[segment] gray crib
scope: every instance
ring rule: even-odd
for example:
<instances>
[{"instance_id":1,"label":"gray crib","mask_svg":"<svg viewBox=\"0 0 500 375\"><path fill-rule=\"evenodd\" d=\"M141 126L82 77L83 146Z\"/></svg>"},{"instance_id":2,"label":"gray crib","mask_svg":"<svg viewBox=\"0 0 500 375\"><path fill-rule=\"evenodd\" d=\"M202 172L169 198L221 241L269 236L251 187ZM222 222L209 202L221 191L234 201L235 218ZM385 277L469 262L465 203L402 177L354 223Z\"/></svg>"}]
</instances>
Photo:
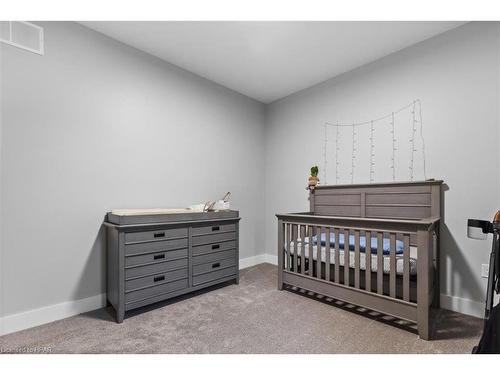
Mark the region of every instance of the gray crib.
<instances>
[{"instance_id":1,"label":"gray crib","mask_svg":"<svg viewBox=\"0 0 500 375\"><path fill-rule=\"evenodd\" d=\"M430 340L430 306L439 307L439 226L441 215L441 180L417 182L319 186L310 193L310 212L300 213L278 214L278 290L286 284L418 324L418 335L425 340Z\"/></svg>"}]
</instances>

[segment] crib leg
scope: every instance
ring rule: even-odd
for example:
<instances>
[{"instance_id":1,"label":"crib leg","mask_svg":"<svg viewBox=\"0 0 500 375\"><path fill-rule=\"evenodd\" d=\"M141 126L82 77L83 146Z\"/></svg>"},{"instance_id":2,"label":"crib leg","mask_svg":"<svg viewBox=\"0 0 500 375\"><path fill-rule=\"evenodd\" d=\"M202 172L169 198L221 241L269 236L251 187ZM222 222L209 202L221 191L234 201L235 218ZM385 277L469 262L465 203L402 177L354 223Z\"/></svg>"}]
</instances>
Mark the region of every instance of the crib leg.
<instances>
[{"instance_id":1,"label":"crib leg","mask_svg":"<svg viewBox=\"0 0 500 375\"><path fill-rule=\"evenodd\" d=\"M430 326L429 322L430 302L429 288L432 282L433 269L432 260L432 240L428 230L419 230L417 233L418 256L417 263L417 318L418 332L421 339L426 340L430 340Z\"/></svg>"},{"instance_id":2,"label":"crib leg","mask_svg":"<svg viewBox=\"0 0 500 375\"><path fill-rule=\"evenodd\" d=\"M278 282L277 289L282 291L283 287L283 283L282 279L283 279L284 256L284 225L282 220L278 220L278 275Z\"/></svg>"},{"instance_id":3,"label":"crib leg","mask_svg":"<svg viewBox=\"0 0 500 375\"><path fill-rule=\"evenodd\" d=\"M282 269L279 269L278 272L278 281L277 288L278 290L282 290L283 288L283 283L282 279L283 273Z\"/></svg>"},{"instance_id":4,"label":"crib leg","mask_svg":"<svg viewBox=\"0 0 500 375\"><path fill-rule=\"evenodd\" d=\"M419 320L418 325L418 333L420 338L424 340L429 341L430 339L430 329L429 322L420 322Z\"/></svg>"},{"instance_id":5,"label":"crib leg","mask_svg":"<svg viewBox=\"0 0 500 375\"><path fill-rule=\"evenodd\" d=\"M437 227L433 233L432 240L433 238L433 252L434 274L434 284L433 291L434 291L432 307L440 309L440 260L439 237L439 227Z\"/></svg>"},{"instance_id":6,"label":"crib leg","mask_svg":"<svg viewBox=\"0 0 500 375\"><path fill-rule=\"evenodd\" d=\"M417 306L417 321L418 333L420 338L427 341L430 340L430 317L429 298L421 298Z\"/></svg>"}]
</instances>

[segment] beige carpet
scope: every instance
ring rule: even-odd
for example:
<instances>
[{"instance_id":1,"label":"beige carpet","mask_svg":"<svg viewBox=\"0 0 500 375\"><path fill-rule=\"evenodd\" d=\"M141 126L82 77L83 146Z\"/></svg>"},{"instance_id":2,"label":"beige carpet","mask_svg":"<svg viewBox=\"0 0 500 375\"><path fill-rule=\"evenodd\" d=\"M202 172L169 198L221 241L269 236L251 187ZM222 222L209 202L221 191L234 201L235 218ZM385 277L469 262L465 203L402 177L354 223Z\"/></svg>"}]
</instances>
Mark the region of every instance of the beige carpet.
<instances>
[{"instance_id":1,"label":"beige carpet","mask_svg":"<svg viewBox=\"0 0 500 375\"><path fill-rule=\"evenodd\" d=\"M240 285L233 284L194 295L190 298L181 298L130 314L123 324L116 324L107 309L98 310L23 331L0 337L0 352L35 350L48 350L54 353L469 353L478 340L481 332L482 323L479 319L444 310L435 311L434 340L427 342L419 339L412 327L361 309L292 290L280 291L276 290L276 267L269 264L262 264L242 271Z\"/></svg>"}]
</instances>

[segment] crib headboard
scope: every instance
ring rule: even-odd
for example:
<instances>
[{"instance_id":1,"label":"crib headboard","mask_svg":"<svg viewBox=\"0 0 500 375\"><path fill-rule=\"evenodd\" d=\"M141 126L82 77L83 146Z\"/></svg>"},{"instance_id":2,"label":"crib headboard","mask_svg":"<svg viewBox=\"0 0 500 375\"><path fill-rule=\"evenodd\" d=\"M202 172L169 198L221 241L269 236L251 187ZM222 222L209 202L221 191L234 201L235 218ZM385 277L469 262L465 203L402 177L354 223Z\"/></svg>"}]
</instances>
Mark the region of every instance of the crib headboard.
<instances>
[{"instance_id":1,"label":"crib headboard","mask_svg":"<svg viewBox=\"0 0 500 375\"><path fill-rule=\"evenodd\" d=\"M431 217L441 217L441 194L442 180L429 180L418 182L401 182L343 185L325 185L316 187L310 194L310 212L318 215L401 219L419 219Z\"/></svg>"}]
</instances>

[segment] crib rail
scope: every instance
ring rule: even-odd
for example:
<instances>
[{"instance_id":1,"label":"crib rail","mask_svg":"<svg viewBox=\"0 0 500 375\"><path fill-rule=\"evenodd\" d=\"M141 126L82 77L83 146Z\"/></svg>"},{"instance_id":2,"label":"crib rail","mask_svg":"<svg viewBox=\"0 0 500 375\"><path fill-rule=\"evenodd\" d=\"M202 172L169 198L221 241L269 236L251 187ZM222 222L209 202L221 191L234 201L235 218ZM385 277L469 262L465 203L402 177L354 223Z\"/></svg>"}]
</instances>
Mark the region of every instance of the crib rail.
<instances>
[{"instance_id":1,"label":"crib rail","mask_svg":"<svg viewBox=\"0 0 500 375\"><path fill-rule=\"evenodd\" d=\"M428 327L428 311L437 268L437 248L436 235L439 219L433 218L418 220L403 220L323 216L299 213L278 215L278 289L282 288L284 284L300 287L354 304L418 323ZM411 260L411 245L416 245L416 256ZM420 336L425 337L428 332L422 332Z\"/></svg>"}]
</instances>

